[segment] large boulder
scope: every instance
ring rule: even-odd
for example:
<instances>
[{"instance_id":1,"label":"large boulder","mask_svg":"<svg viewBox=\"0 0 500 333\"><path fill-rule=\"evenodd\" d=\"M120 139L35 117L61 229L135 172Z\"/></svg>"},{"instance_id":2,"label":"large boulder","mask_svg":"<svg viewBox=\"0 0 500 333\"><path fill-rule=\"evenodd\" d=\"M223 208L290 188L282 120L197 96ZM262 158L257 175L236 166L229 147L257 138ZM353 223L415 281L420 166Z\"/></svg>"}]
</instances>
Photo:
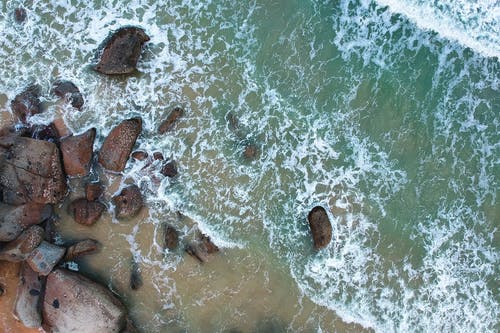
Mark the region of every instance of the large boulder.
<instances>
[{"instance_id":1,"label":"large boulder","mask_svg":"<svg viewBox=\"0 0 500 333\"><path fill-rule=\"evenodd\" d=\"M63 160L65 172L69 176L79 177L88 175L90 170L93 151L93 146L96 134L96 128L92 128L81 134L73 136L68 136L62 139L60 144Z\"/></svg>"},{"instance_id":2,"label":"large boulder","mask_svg":"<svg viewBox=\"0 0 500 333\"><path fill-rule=\"evenodd\" d=\"M60 202L66 194L66 179L62 169L60 158L59 150L55 144L50 142L21 137L2 137L0 141L0 185L2 192L4 202L9 204L18 205L30 202L44 204L48 203L55 204Z\"/></svg>"},{"instance_id":3,"label":"large boulder","mask_svg":"<svg viewBox=\"0 0 500 333\"><path fill-rule=\"evenodd\" d=\"M37 85L30 85L24 90L22 92L15 96L14 100L12 100L11 105L12 110L18 121L26 123L28 118L31 116L42 112L41 106L40 95L40 87Z\"/></svg>"},{"instance_id":4,"label":"large boulder","mask_svg":"<svg viewBox=\"0 0 500 333\"><path fill-rule=\"evenodd\" d=\"M8 242L17 238L23 230L32 225L38 224L47 219L52 215L52 205L29 203L19 206L12 206L0 203L0 242Z\"/></svg>"},{"instance_id":5,"label":"large boulder","mask_svg":"<svg viewBox=\"0 0 500 333\"><path fill-rule=\"evenodd\" d=\"M69 206L68 209L69 214L72 216L77 223L85 225L93 225L100 217L106 208L104 204L96 201L89 201L84 198L74 200Z\"/></svg>"},{"instance_id":6,"label":"large boulder","mask_svg":"<svg viewBox=\"0 0 500 333\"><path fill-rule=\"evenodd\" d=\"M98 63L95 68L98 72L109 75L120 74L128 74L134 71L141 53L141 49L144 43L150 40L149 36L143 31L145 30L135 27L123 27L114 32L113 34L104 41L101 55Z\"/></svg>"},{"instance_id":7,"label":"large boulder","mask_svg":"<svg viewBox=\"0 0 500 333\"><path fill-rule=\"evenodd\" d=\"M176 121L181 117L183 116L184 112L183 108L177 107L171 111L167 117L160 125L158 129L158 134L163 134L171 129Z\"/></svg>"},{"instance_id":8,"label":"large boulder","mask_svg":"<svg viewBox=\"0 0 500 333\"><path fill-rule=\"evenodd\" d=\"M108 290L102 286L79 274L62 269L57 269L48 275L47 280L44 300L42 309L43 319L43 328L48 332L59 333L71 332L86 333L118 333L126 326L126 312L122 303Z\"/></svg>"},{"instance_id":9,"label":"large boulder","mask_svg":"<svg viewBox=\"0 0 500 333\"><path fill-rule=\"evenodd\" d=\"M329 218L324 208L320 206L316 206L309 212L308 216L308 220L312 235L313 236L314 246L315 249L321 249L326 247L330 242L332 238L332 226L330 222Z\"/></svg>"},{"instance_id":10,"label":"large boulder","mask_svg":"<svg viewBox=\"0 0 500 333\"><path fill-rule=\"evenodd\" d=\"M43 289L43 284L44 280L40 278L38 274L30 268L31 267L24 262L21 267L19 283L17 289L17 294L14 307L14 315L24 326L32 328L40 328L42 323L41 308L41 301Z\"/></svg>"},{"instance_id":11,"label":"large boulder","mask_svg":"<svg viewBox=\"0 0 500 333\"><path fill-rule=\"evenodd\" d=\"M139 118L132 118L122 122L111 131L104 141L98 156L99 163L106 169L110 171L119 172L123 171L129 158L131 152L142 129L142 120Z\"/></svg>"},{"instance_id":12,"label":"large boulder","mask_svg":"<svg viewBox=\"0 0 500 333\"><path fill-rule=\"evenodd\" d=\"M33 251L43 241L44 235L44 229L38 225L34 225L25 230L21 235L14 240L5 244L0 247L0 260L4 260L12 262L17 262L26 260Z\"/></svg>"},{"instance_id":13,"label":"large boulder","mask_svg":"<svg viewBox=\"0 0 500 333\"><path fill-rule=\"evenodd\" d=\"M66 80L59 80L54 82L52 89L52 93L59 97L64 98L71 104L74 108L81 109L84 103L84 99L77 86L71 82Z\"/></svg>"},{"instance_id":14,"label":"large boulder","mask_svg":"<svg viewBox=\"0 0 500 333\"><path fill-rule=\"evenodd\" d=\"M129 218L134 216L138 214L143 205L143 199L140 190L137 185L130 185L122 190L120 193L112 198L112 201L115 206L115 213L118 218Z\"/></svg>"}]
</instances>

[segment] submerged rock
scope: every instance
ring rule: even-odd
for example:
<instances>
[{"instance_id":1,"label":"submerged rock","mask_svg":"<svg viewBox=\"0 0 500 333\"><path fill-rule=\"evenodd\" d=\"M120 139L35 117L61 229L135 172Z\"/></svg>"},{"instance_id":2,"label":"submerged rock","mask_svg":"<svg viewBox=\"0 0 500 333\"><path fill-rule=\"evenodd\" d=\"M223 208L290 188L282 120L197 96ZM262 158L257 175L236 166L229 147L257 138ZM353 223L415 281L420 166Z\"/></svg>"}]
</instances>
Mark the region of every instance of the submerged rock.
<instances>
[{"instance_id":1,"label":"submerged rock","mask_svg":"<svg viewBox=\"0 0 500 333\"><path fill-rule=\"evenodd\" d=\"M87 239L78 242L68 247L66 254L64 258L65 261L72 261L84 255L95 253L99 247L99 242L95 240L91 239Z\"/></svg>"},{"instance_id":2,"label":"submerged rock","mask_svg":"<svg viewBox=\"0 0 500 333\"><path fill-rule=\"evenodd\" d=\"M130 185L122 190L118 195L113 197L112 201L115 206L115 211L117 218L129 218L137 215L142 207L143 205L143 199L140 190L137 185Z\"/></svg>"},{"instance_id":3,"label":"submerged rock","mask_svg":"<svg viewBox=\"0 0 500 333\"><path fill-rule=\"evenodd\" d=\"M41 275L45 276L49 274L55 266L62 258L66 252L65 248L60 247L49 243L43 240L38 247L34 249L26 261L35 272L37 272Z\"/></svg>"},{"instance_id":4,"label":"submerged rock","mask_svg":"<svg viewBox=\"0 0 500 333\"><path fill-rule=\"evenodd\" d=\"M101 73L110 75L119 74L128 74L133 72L136 68L137 63L140 56L142 47L144 43L150 40L149 36L145 33L143 29L135 27L122 27L116 31L103 42L104 46L98 64L96 65L95 70Z\"/></svg>"},{"instance_id":5,"label":"submerged rock","mask_svg":"<svg viewBox=\"0 0 500 333\"><path fill-rule=\"evenodd\" d=\"M315 249L321 249L326 247L330 243L332 236L332 227L325 209L320 206L316 206L309 212L308 216L308 220L312 235L313 236L314 246Z\"/></svg>"},{"instance_id":6,"label":"submerged rock","mask_svg":"<svg viewBox=\"0 0 500 333\"><path fill-rule=\"evenodd\" d=\"M93 150L93 146L96 134L96 128L92 128L81 134L73 136L68 136L62 139L60 144L65 171L68 176L79 177L86 176L90 171Z\"/></svg>"},{"instance_id":7,"label":"submerged rock","mask_svg":"<svg viewBox=\"0 0 500 333\"><path fill-rule=\"evenodd\" d=\"M160 125L158 129L158 134L163 134L171 129L176 121L181 117L182 117L184 113L184 109L180 108L181 107L176 107L171 111L167 117Z\"/></svg>"},{"instance_id":8,"label":"submerged rock","mask_svg":"<svg viewBox=\"0 0 500 333\"><path fill-rule=\"evenodd\" d=\"M52 215L52 205L29 203L19 206L11 206L0 203L0 242L6 242L11 241L17 238L23 230L32 225L38 224L47 219Z\"/></svg>"},{"instance_id":9,"label":"submerged rock","mask_svg":"<svg viewBox=\"0 0 500 333\"><path fill-rule=\"evenodd\" d=\"M42 112L40 98L40 87L37 85L30 85L23 91L15 97L11 104L12 110L18 121L26 123L28 118L31 116Z\"/></svg>"},{"instance_id":10,"label":"submerged rock","mask_svg":"<svg viewBox=\"0 0 500 333\"><path fill-rule=\"evenodd\" d=\"M43 328L48 332L109 333L118 333L126 326L126 312L122 303L107 289L85 277L79 274L62 269L57 269L48 275L45 294L42 311L43 317Z\"/></svg>"},{"instance_id":11,"label":"submerged rock","mask_svg":"<svg viewBox=\"0 0 500 333\"><path fill-rule=\"evenodd\" d=\"M74 219L77 223L85 225L92 225L100 218L106 207L102 203L95 201L89 201L84 198L80 198L75 200L69 205L68 210L69 213Z\"/></svg>"},{"instance_id":12,"label":"submerged rock","mask_svg":"<svg viewBox=\"0 0 500 333\"><path fill-rule=\"evenodd\" d=\"M167 225L164 228L164 246L170 250L174 250L177 248L179 240L179 235L176 229L171 226Z\"/></svg>"},{"instance_id":13,"label":"submerged rock","mask_svg":"<svg viewBox=\"0 0 500 333\"><path fill-rule=\"evenodd\" d=\"M174 161L169 161L165 163L164 163L160 171L161 174L167 177L173 178L173 177L177 176L178 172L176 162Z\"/></svg>"},{"instance_id":14,"label":"submerged rock","mask_svg":"<svg viewBox=\"0 0 500 333\"><path fill-rule=\"evenodd\" d=\"M156 160L164 160L164 157L162 153L160 152L154 152L153 155L153 159Z\"/></svg>"},{"instance_id":15,"label":"submerged rock","mask_svg":"<svg viewBox=\"0 0 500 333\"><path fill-rule=\"evenodd\" d=\"M213 243L209 237L205 235L201 235L198 241L194 243L188 244L185 249L187 253L196 259L201 263L207 262L210 258L212 254L219 252L219 248Z\"/></svg>"},{"instance_id":16,"label":"submerged rock","mask_svg":"<svg viewBox=\"0 0 500 333\"><path fill-rule=\"evenodd\" d=\"M59 97L64 98L71 104L74 108L81 109L84 103L84 99L77 86L71 82L66 80L59 80L54 82L52 90L52 93Z\"/></svg>"},{"instance_id":17,"label":"submerged rock","mask_svg":"<svg viewBox=\"0 0 500 333\"><path fill-rule=\"evenodd\" d=\"M142 276L139 265L136 261L132 259L131 271L130 280L130 288L133 290L138 290L143 284Z\"/></svg>"},{"instance_id":18,"label":"submerged rock","mask_svg":"<svg viewBox=\"0 0 500 333\"><path fill-rule=\"evenodd\" d=\"M41 327L42 320L41 309L41 303L43 288L43 284L44 280L39 277L38 273L31 269L29 265L23 262L20 272L20 276L14 308L14 315L25 327L36 328Z\"/></svg>"},{"instance_id":19,"label":"submerged rock","mask_svg":"<svg viewBox=\"0 0 500 333\"><path fill-rule=\"evenodd\" d=\"M142 120L139 118L132 118L122 122L111 131L104 141L98 156L99 163L107 170L117 172L123 171L128 160L133 147L142 129Z\"/></svg>"},{"instance_id":20,"label":"submerged rock","mask_svg":"<svg viewBox=\"0 0 500 333\"><path fill-rule=\"evenodd\" d=\"M95 201L99 199L103 194L104 190L103 186L99 183L87 183L85 189L86 197L88 201Z\"/></svg>"},{"instance_id":21,"label":"submerged rock","mask_svg":"<svg viewBox=\"0 0 500 333\"><path fill-rule=\"evenodd\" d=\"M0 260L4 260L12 262L17 262L26 260L35 248L37 248L43 240L44 236L44 229L37 225L35 225L30 227L21 233L21 235L14 240L3 245L0 249Z\"/></svg>"},{"instance_id":22,"label":"submerged rock","mask_svg":"<svg viewBox=\"0 0 500 333\"><path fill-rule=\"evenodd\" d=\"M27 15L26 11L23 7L19 7L15 9L14 14L14 18L16 22L17 23L19 24L24 23L27 17Z\"/></svg>"},{"instance_id":23,"label":"submerged rock","mask_svg":"<svg viewBox=\"0 0 500 333\"><path fill-rule=\"evenodd\" d=\"M0 185L2 192L4 202L9 204L18 205L28 202L33 202L43 204L48 203L55 204L60 202L66 194L66 179L63 172L59 154L59 150L55 144L50 142L21 137L4 137L0 145Z\"/></svg>"},{"instance_id":24,"label":"submerged rock","mask_svg":"<svg viewBox=\"0 0 500 333\"><path fill-rule=\"evenodd\" d=\"M243 153L244 158L250 160L256 159L258 156L258 147L254 144L248 144L245 148L244 152Z\"/></svg>"}]
</instances>

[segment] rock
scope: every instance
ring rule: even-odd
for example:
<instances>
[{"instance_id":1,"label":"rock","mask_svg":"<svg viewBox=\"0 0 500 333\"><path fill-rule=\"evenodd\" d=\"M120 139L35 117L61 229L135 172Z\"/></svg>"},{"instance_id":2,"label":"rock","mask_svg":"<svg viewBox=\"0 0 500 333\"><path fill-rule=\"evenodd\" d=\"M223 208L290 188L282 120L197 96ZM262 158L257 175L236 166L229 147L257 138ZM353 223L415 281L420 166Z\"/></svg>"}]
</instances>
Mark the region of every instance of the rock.
<instances>
[{"instance_id":1,"label":"rock","mask_svg":"<svg viewBox=\"0 0 500 333\"><path fill-rule=\"evenodd\" d=\"M124 330L119 333L138 333L138 331L135 326L131 319L129 318L127 318L126 321L126 326Z\"/></svg>"},{"instance_id":2,"label":"rock","mask_svg":"<svg viewBox=\"0 0 500 333\"><path fill-rule=\"evenodd\" d=\"M99 199L103 194L104 190L103 186L99 183L87 183L85 189L86 197L88 201L95 201Z\"/></svg>"},{"instance_id":3,"label":"rock","mask_svg":"<svg viewBox=\"0 0 500 333\"><path fill-rule=\"evenodd\" d=\"M138 290L143 284L141 272L138 263L134 260L132 260L131 270L130 281L130 288L133 290Z\"/></svg>"},{"instance_id":4,"label":"rock","mask_svg":"<svg viewBox=\"0 0 500 333\"><path fill-rule=\"evenodd\" d=\"M77 273L62 269L57 269L48 275L47 279L45 295L42 309L43 321L43 328L48 332L109 333L118 333L126 326L126 312L123 305L109 290Z\"/></svg>"},{"instance_id":5,"label":"rock","mask_svg":"<svg viewBox=\"0 0 500 333\"><path fill-rule=\"evenodd\" d=\"M17 23L19 24L24 23L27 17L27 14L25 9L21 7L19 7L15 9L14 14L14 18L16 22Z\"/></svg>"},{"instance_id":6,"label":"rock","mask_svg":"<svg viewBox=\"0 0 500 333\"><path fill-rule=\"evenodd\" d=\"M183 108L177 107L171 111L166 120L163 121L160 125L158 131L159 134L163 134L168 131L172 128L174 123L181 117L183 116L184 112Z\"/></svg>"},{"instance_id":7,"label":"rock","mask_svg":"<svg viewBox=\"0 0 500 333\"><path fill-rule=\"evenodd\" d=\"M106 39L103 44L104 45L100 59L95 68L98 72L109 75L120 74L128 74L134 71L141 53L141 49L144 43L150 40L149 36L147 36L143 29L135 27L123 27L114 32L111 36Z\"/></svg>"},{"instance_id":8,"label":"rock","mask_svg":"<svg viewBox=\"0 0 500 333\"><path fill-rule=\"evenodd\" d=\"M153 155L153 159L156 160L164 160L164 157L162 153L160 152L154 152Z\"/></svg>"},{"instance_id":9,"label":"rock","mask_svg":"<svg viewBox=\"0 0 500 333\"><path fill-rule=\"evenodd\" d=\"M166 225L165 227L164 234L164 246L170 250L174 250L177 248L179 239L179 235L176 229L171 226Z\"/></svg>"},{"instance_id":10,"label":"rock","mask_svg":"<svg viewBox=\"0 0 500 333\"><path fill-rule=\"evenodd\" d=\"M258 149L256 145L252 144L248 144L245 148L245 149L243 153L244 158L251 160L255 159L258 155Z\"/></svg>"},{"instance_id":11,"label":"rock","mask_svg":"<svg viewBox=\"0 0 500 333\"><path fill-rule=\"evenodd\" d=\"M72 82L65 80L59 80L54 82L52 90L52 93L59 97L64 98L69 102L70 102L73 107L79 109L83 106L84 100L82 95L77 87Z\"/></svg>"},{"instance_id":12,"label":"rock","mask_svg":"<svg viewBox=\"0 0 500 333\"><path fill-rule=\"evenodd\" d=\"M171 161L164 163L160 171L161 174L168 177L172 178L176 176L178 173L177 167L175 161Z\"/></svg>"},{"instance_id":13,"label":"rock","mask_svg":"<svg viewBox=\"0 0 500 333\"><path fill-rule=\"evenodd\" d=\"M75 200L69 205L68 210L69 213L74 219L77 223L85 225L93 225L101 216L105 209L105 205L99 202L95 201L89 201L85 198L81 198Z\"/></svg>"},{"instance_id":14,"label":"rock","mask_svg":"<svg viewBox=\"0 0 500 333\"><path fill-rule=\"evenodd\" d=\"M68 176L77 177L87 176L90 171L93 150L93 146L96 134L96 128L92 128L81 134L74 136L68 136L62 139L60 144L65 171Z\"/></svg>"},{"instance_id":15,"label":"rock","mask_svg":"<svg viewBox=\"0 0 500 333\"><path fill-rule=\"evenodd\" d=\"M117 218L129 218L134 216L138 214L143 205L143 201L141 193L139 188L135 185L130 185L122 190L118 195L113 197L112 201L115 206L115 211Z\"/></svg>"},{"instance_id":16,"label":"rock","mask_svg":"<svg viewBox=\"0 0 500 333\"><path fill-rule=\"evenodd\" d=\"M4 260L13 262L17 262L26 260L34 249L42 242L44 235L44 229L38 225L34 225L25 230L19 237L12 241L3 245L0 249L0 260Z\"/></svg>"},{"instance_id":17,"label":"rock","mask_svg":"<svg viewBox=\"0 0 500 333\"><path fill-rule=\"evenodd\" d=\"M65 253L66 249L49 243L43 240L38 247L34 249L26 261L35 272L37 272L41 275L45 276L49 274L57 263L61 260Z\"/></svg>"},{"instance_id":18,"label":"rock","mask_svg":"<svg viewBox=\"0 0 500 333\"><path fill-rule=\"evenodd\" d=\"M58 144L60 136L55 126L52 123L48 125L35 125L31 126L28 130L28 133L23 136L27 137L25 136L30 137L34 139L48 141L53 143Z\"/></svg>"},{"instance_id":19,"label":"rock","mask_svg":"<svg viewBox=\"0 0 500 333\"><path fill-rule=\"evenodd\" d=\"M66 179L63 172L59 155L59 150L55 144L50 142L21 137L3 137L0 143L0 189L1 187L4 202L9 204L18 205L30 202L43 204L48 203L55 204L60 202L66 194Z\"/></svg>"},{"instance_id":20,"label":"rock","mask_svg":"<svg viewBox=\"0 0 500 333\"><path fill-rule=\"evenodd\" d=\"M14 307L14 315L24 326L32 328L37 328L41 327L42 320L41 311L41 302L43 290L43 284L44 280L39 277L38 273L32 270L28 264L24 263L21 266L19 283L17 289L17 294Z\"/></svg>"},{"instance_id":21,"label":"rock","mask_svg":"<svg viewBox=\"0 0 500 333\"><path fill-rule=\"evenodd\" d=\"M219 248L212 242L208 236L201 235L199 241L186 245L185 251L190 255L196 259L201 263L207 262L210 259L211 255L219 251Z\"/></svg>"},{"instance_id":22,"label":"rock","mask_svg":"<svg viewBox=\"0 0 500 333\"><path fill-rule=\"evenodd\" d=\"M313 236L314 246L315 249L321 249L326 247L330 243L332 236L332 227L325 209L320 206L316 206L309 212L308 216L308 220L312 235Z\"/></svg>"},{"instance_id":23,"label":"rock","mask_svg":"<svg viewBox=\"0 0 500 333\"><path fill-rule=\"evenodd\" d=\"M72 261L84 255L95 253L99 247L99 242L95 240L91 239L85 239L87 240L80 241L68 247L66 254L64 258L65 261Z\"/></svg>"},{"instance_id":24,"label":"rock","mask_svg":"<svg viewBox=\"0 0 500 333\"><path fill-rule=\"evenodd\" d=\"M42 112L40 98L39 100L40 92L40 87L36 85L29 85L24 91L17 95L11 103L12 110L18 121L26 123L28 118L31 116Z\"/></svg>"},{"instance_id":25,"label":"rock","mask_svg":"<svg viewBox=\"0 0 500 333\"><path fill-rule=\"evenodd\" d=\"M123 171L137 138L142 130L142 120L139 118L132 118L122 122L112 130L104 141L99 154L99 163L106 169L110 171L119 172Z\"/></svg>"},{"instance_id":26,"label":"rock","mask_svg":"<svg viewBox=\"0 0 500 333\"><path fill-rule=\"evenodd\" d=\"M19 206L11 206L0 203L0 242L6 242L11 241L17 238L23 230L32 225L38 224L47 219L52 215L52 205L29 203Z\"/></svg>"},{"instance_id":27,"label":"rock","mask_svg":"<svg viewBox=\"0 0 500 333\"><path fill-rule=\"evenodd\" d=\"M143 160L147 159L148 155L148 153L144 151L142 151L138 150L140 151L135 151L131 154L132 158L139 161L143 161Z\"/></svg>"},{"instance_id":28,"label":"rock","mask_svg":"<svg viewBox=\"0 0 500 333\"><path fill-rule=\"evenodd\" d=\"M65 123L63 118L56 118L52 123L58 134L59 138L61 138L67 136L71 134L71 132Z\"/></svg>"}]
</instances>

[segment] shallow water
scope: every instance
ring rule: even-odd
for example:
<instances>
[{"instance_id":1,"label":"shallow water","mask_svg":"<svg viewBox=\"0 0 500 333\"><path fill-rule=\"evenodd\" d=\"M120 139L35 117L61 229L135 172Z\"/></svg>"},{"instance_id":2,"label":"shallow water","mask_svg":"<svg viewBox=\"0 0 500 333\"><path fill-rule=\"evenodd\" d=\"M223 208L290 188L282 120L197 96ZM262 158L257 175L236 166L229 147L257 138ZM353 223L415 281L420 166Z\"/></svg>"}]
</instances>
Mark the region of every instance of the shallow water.
<instances>
[{"instance_id":1,"label":"shallow water","mask_svg":"<svg viewBox=\"0 0 500 333\"><path fill-rule=\"evenodd\" d=\"M14 24L11 14L20 1L1 2L0 95L1 122L8 123L9 101L29 83L37 82L44 88L48 110L33 120L47 123L62 112L68 126L77 134L94 125L98 129L97 150L114 123L139 114L145 125L137 146L150 152L159 150L178 161L180 176L173 181L143 171L143 162L129 163L122 177L111 176L107 198L129 181L140 184L149 206L136 220L116 221L110 210L92 229L78 226L61 210L60 229L66 238L90 236L104 243L101 252L78 263L81 270L108 284L130 307L134 320L146 331L290 331L357 332L363 329L381 332L401 331L494 332L499 328L498 258L499 194L499 76L498 5L493 1L428 3L420 1L174 1L65 1L22 2L29 12L25 25ZM135 74L127 78L102 76L90 70L96 48L111 30L127 24L142 26L151 37ZM161 229L166 222L181 230L183 245L200 229L224 249L213 261L201 266L180 250L164 253L161 248ZM319 204L330 209L335 238L326 249L314 253L306 219L308 210ZM85 106L81 112L54 102L47 92L56 78L71 79L85 95ZM179 104L187 113L171 132L159 137L154 131L168 111ZM129 290L128 281L132 258L139 263L145 285L138 291ZM258 146L258 159L246 161L241 154L248 143ZM236 128L227 119L231 117L238 120ZM75 181L73 197L80 195ZM108 178L96 173L93 178Z\"/></svg>"}]
</instances>

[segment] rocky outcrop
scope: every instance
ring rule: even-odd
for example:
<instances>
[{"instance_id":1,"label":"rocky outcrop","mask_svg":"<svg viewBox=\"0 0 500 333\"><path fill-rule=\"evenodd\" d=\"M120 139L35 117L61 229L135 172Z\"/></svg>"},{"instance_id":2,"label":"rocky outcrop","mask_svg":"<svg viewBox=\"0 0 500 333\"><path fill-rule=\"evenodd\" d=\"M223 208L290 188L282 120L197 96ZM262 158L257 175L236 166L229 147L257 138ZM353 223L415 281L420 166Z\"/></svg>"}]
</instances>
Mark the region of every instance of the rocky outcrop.
<instances>
[{"instance_id":1,"label":"rocky outcrop","mask_svg":"<svg viewBox=\"0 0 500 333\"><path fill-rule=\"evenodd\" d=\"M99 199L103 194L104 193L104 189L100 183L87 183L85 189L86 197L88 201L95 201Z\"/></svg>"},{"instance_id":2,"label":"rocky outcrop","mask_svg":"<svg viewBox=\"0 0 500 333\"><path fill-rule=\"evenodd\" d=\"M9 204L18 205L30 202L43 204L48 203L55 204L60 202L66 193L66 179L63 172L59 155L59 150L55 144L50 142L21 137L11 137L1 137L0 144L0 185L2 192L4 202Z\"/></svg>"},{"instance_id":3,"label":"rocky outcrop","mask_svg":"<svg viewBox=\"0 0 500 333\"><path fill-rule=\"evenodd\" d=\"M111 131L104 141L98 156L99 163L107 170L117 172L123 171L128 160L133 147L142 129L142 120L139 118L132 118L122 122Z\"/></svg>"},{"instance_id":4,"label":"rocky outcrop","mask_svg":"<svg viewBox=\"0 0 500 333\"><path fill-rule=\"evenodd\" d=\"M129 218L134 216L138 214L143 205L143 201L141 193L139 188L135 185L130 185L122 190L118 195L113 197L112 201L115 206L115 213L117 218Z\"/></svg>"},{"instance_id":5,"label":"rocky outcrop","mask_svg":"<svg viewBox=\"0 0 500 333\"><path fill-rule=\"evenodd\" d=\"M87 176L90 170L93 151L93 146L96 134L96 128L92 128L81 134L73 136L68 136L62 139L60 145L63 158L64 168L67 175L74 177Z\"/></svg>"},{"instance_id":6,"label":"rocky outcrop","mask_svg":"<svg viewBox=\"0 0 500 333\"><path fill-rule=\"evenodd\" d=\"M21 235L14 240L3 245L0 249L0 260L4 260L14 262L18 262L26 260L35 248L37 248L43 240L44 236L44 229L37 225L35 225L30 227L21 233Z\"/></svg>"},{"instance_id":7,"label":"rocky outcrop","mask_svg":"<svg viewBox=\"0 0 500 333\"><path fill-rule=\"evenodd\" d=\"M84 99L77 86L71 82L66 80L59 80L54 82L52 89L52 93L59 97L64 98L71 104L74 108L81 109L84 103Z\"/></svg>"},{"instance_id":8,"label":"rocky outcrop","mask_svg":"<svg viewBox=\"0 0 500 333\"><path fill-rule=\"evenodd\" d=\"M198 241L188 244L185 249L186 252L201 263L207 262L211 257L215 253L219 252L219 248L212 242L208 236L204 235L200 235Z\"/></svg>"},{"instance_id":9,"label":"rocky outcrop","mask_svg":"<svg viewBox=\"0 0 500 333\"><path fill-rule=\"evenodd\" d=\"M329 219L325 209L320 206L316 206L309 212L308 216L308 220L311 231L313 238L314 244L314 248L318 250L326 247L330 242L332 238L332 226Z\"/></svg>"},{"instance_id":10,"label":"rocky outcrop","mask_svg":"<svg viewBox=\"0 0 500 333\"><path fill-rule=\"evenodd\" d=\"M137 63L140 56L142 47L144 43L150 40L149 36L143 31L145 30L135 27L123 27L114 32L113 34L104 41L99 61L95 68L95 70L101 73L109 75L122 74L131 74L136 68Z\"/></svg>"},{"instance_id":11,"label":"rocky outcrop","mask_svg":"<svg viewBox=\"0 0 500 333\"><path fill-rule=\"evenodd\" d=\"M57 269L48 275L44 300L42 309L43 319L43 328L48 332L111 333L118 333L126 326L126 315L124 306L110 291L94 282L76 273L61 269Z\"/></svg>"},{"instance_id":12,"label":"rocky outcrop","mask_svg":"<svg viewBox=\"0 0 500 333\"><path fill-rule=\"evenodd\" d=\"M50 273L57 263L61 260L65 253L66 249L52 244L45 241L42 241L38 247L33 250L26 261L31 268L40 275L46 276Z\"/></svg>"},{"instance_id":13,"label":"rocky outcrop","mask_svg":"<svg viewBox=\"0 0 500 333\"><path fill-rule=\"evenodd\" d=\"M68 210L69 213L74 219L77 223L85 225L92 225L100 218L106 207L102 203L95 201L89 201L84 198L80 198L75 200L69 205Z\"/></svg>"},{"instance_id":14,"label":"rocky outcrop","mask_svg":"<svg viewBox=\"0 0 500 333\"><path fill-rule=\"evenodd\" d=\"M179 240L179 235L177 231L174 227L165 224L164 229L164 247L169 249L170 250L174 250L177 248Z\"/></svg>"},{"instance_id":15,"label":"rocky outcrop","mask_svg":"<svg viewBox=\"0 0 500 333\"><path fill-rule=\"evenodd\" d=\"M95 240L91 239L87 239L78 242L68 247L64 259L66 261L72 261L84 255L95 253L99 247L99 242Z\"/></svg>"},{"instance_id":16,"label":"rocky outcrop","mask_svg":"<svg viewBox=\"0 0 500 333\"><path fill-rule=\"evenodd\" d=\"M160 125L158 129L158 134L163 134L171 129L176 121L181 117L183 116L184 112L183 108L177 107L171 111L167 117Z\"/></svg>"},{"instance_id":17,"label":"rocky outcrop","mask_svg":"<svg viewBox=\"0 0 500 333\"><path fill-rule=\"evenodd\" d=\"M14 316L27 327L34 328L41 327L42 322L41 309L41 301L43 290L43 284L44 280L39 277L38 273L32 270L28 264L24 263L21 266L19 283L17 289L17 294L14 307Z\"/></svg>"},{"instance_id":18,"label":"rocky outcrop","mask_svg":"<svg viewBox=\"0 0 500 333\"><path fill-rule=\"evenodd\" d=\"M12 206L0 203L0 242L8 242L17 238L23 230L32 225L38 224L47 219L52 215L52 205L30 203L19 206Z\"/></svg>"},{"instance_id":19,"label":"rocky outcrop","mask_svg":"<svg viewBox=\"0 0 500 333\"><path fill-rule=\"evenodd\" d=\"M15 97L11 104L11 108L18 121L26 123L28 118L31 116L42 112L40 98L40 87L36 85L30 85L23 91Z\"/></svg>"}]
</instances>

